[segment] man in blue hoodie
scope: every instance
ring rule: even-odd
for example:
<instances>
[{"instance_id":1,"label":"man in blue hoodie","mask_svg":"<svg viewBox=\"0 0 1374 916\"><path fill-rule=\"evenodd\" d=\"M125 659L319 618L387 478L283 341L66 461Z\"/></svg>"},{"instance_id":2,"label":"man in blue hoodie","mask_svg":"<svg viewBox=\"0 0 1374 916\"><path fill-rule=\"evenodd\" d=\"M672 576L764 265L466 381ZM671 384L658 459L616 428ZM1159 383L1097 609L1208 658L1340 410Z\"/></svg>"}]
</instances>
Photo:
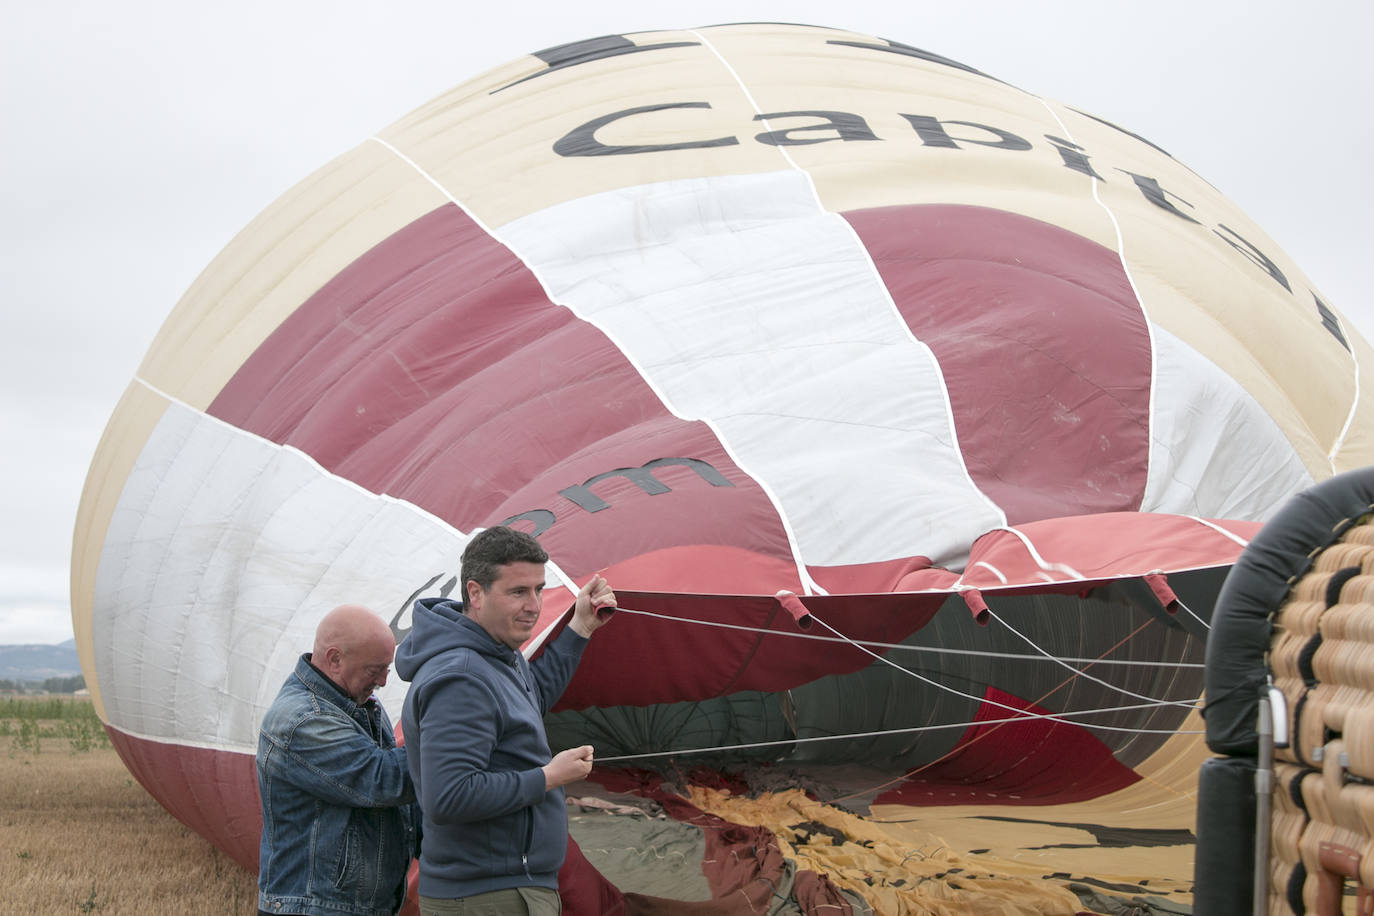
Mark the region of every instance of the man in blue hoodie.
<instances>
[{"instance_id":1,"label":"man in blue hoodie","mask_svg":"<svg viewBox=\"0 0 1374 916\"><path fill-rule=\"evenodd\" d=\"M396 653L396 672L411 684L401 713L409 764L424 822L419 871L421 916L456 914L554 914L561 912L556 879L566 851L567 821L562 786L587 776L593 764L591 745L551 754L542 719L569 682L589 638L609 617L617 599L599 574L579 589L571 621L531 665L518 649L530 638L540 614L547 554L532 536L506 527L494 527L474 536L462 555L463 603L423 598L414 606L412 629Z\"/></svg>"}]
</instances>

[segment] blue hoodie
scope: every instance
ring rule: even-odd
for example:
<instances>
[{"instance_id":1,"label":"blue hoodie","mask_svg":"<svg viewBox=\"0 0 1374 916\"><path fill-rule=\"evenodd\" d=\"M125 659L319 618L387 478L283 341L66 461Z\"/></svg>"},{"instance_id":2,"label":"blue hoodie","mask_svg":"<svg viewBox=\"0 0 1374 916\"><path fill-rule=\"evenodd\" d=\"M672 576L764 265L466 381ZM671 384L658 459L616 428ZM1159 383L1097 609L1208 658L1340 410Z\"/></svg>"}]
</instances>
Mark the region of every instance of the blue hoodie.
<instances>
[{"instance_id":1,"label":"blue hoodie","mask_svg":"<svg viewBox=\"0 0 1374 916\"><path fill-rule=\"evenodd\" d=\"M557 874L566 852L567 822L563 789L546 790L543 768L552 758L542 720L572 676L587 640L566 627L531 665L522 654L495 640L454 602L433 598L416 601L411 631L396 651L396 672L411 684L403 706L402 723L409 767L423 819L418 891L422 896L448 899L522 886L557 888Z\"/></svg>"}]
</instances>

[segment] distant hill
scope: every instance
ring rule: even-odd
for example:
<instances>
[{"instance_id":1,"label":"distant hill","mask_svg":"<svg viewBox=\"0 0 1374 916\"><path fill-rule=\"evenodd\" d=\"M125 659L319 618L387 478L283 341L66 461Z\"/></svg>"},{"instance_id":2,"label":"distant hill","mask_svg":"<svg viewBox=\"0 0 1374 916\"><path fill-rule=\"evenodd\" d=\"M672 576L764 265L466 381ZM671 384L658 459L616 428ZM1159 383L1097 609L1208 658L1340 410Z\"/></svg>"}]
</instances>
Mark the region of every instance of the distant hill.
<instances>
[{"instance_id":1,"label":"distant hill","mask_svg":"<svg viewBox=\"0 0 1374 916\"><path fill-rule=\"evenodd\" d=\"M56 677L70 677L81 673L80 666L73 639L58 645L43 645L37 644L0 646L0 679L16 681L40 681Z\"/></svg>"}]
</instances>

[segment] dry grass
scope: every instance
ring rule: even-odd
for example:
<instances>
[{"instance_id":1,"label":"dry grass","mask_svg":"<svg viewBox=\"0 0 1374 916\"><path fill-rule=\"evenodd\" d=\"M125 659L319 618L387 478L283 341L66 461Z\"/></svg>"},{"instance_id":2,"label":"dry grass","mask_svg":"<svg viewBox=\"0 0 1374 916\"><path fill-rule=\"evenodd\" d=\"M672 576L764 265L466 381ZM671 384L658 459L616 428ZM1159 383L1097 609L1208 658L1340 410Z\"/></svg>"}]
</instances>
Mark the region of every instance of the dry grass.
<instances>
[{"instance_id":1,"label":"dry grass","mask_svg":"<svg viewBox=\"0 0 1374 916\"><path fill-rule=\"evenodd\" d=\"M0 730L0 886L0 914L41 914L256 913L256 878L173 818L135 782L107 742L88 750L70 749L86 742L53 735L61 730L43 721L39 752L33 753L32 742L19 740L17 721L11 717Z\"/></svg>"}]
</instances>

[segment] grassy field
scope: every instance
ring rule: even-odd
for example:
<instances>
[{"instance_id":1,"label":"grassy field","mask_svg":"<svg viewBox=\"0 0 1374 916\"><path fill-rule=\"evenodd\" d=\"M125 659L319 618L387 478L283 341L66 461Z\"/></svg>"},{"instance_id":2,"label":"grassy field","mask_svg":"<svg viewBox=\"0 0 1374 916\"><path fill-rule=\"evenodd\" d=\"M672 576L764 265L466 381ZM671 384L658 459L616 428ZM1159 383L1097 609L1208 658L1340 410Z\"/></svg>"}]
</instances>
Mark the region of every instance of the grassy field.
<instances>
[{"instance_id":1,"label":"grassy field","mask_svg":"<svg viewBox=\"0 0 1374 916\"><path fill-rule=\"evenodd\" d=\"M0 914L140 914L157 913L256 914L256 878L169 815L131 777L109 744L89 702L70 698L0 698L0 888Z\"/></svg>"}]
</instances>

